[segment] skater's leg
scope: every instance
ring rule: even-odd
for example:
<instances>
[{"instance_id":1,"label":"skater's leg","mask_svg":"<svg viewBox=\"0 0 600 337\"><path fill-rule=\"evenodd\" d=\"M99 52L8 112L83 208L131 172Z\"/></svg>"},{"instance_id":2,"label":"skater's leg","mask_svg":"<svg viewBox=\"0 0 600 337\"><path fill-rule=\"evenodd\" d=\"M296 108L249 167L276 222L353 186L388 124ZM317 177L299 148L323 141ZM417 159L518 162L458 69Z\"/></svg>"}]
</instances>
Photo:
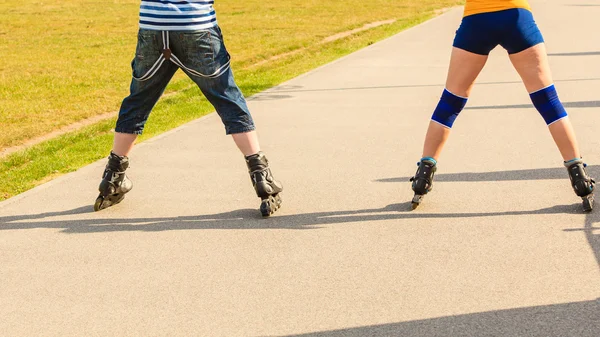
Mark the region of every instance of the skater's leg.
<instances>
[{"instance_id":1,"label":"skater's leg","mask_svg":"<svg viewBox=\"0 0 600 337\"><path fill-rule=\"evenodd\" d=\"M464 107L472 89L474 82L486 63L488 56L474 53L454 47L452 53L445 90L434 112L426 134L422 156L417 171L412 179L412 188L415 193L412 203L413 210L421 203L423 196L430 192L433 187L433 180L437 167L437 161L449 136L454 122Z\"/></svg>"},{"instance_id":2,"label":"skater's leg","mask_svg":"<svg viewBox=\"0 0 600 337\"><path fill-rule=\"evenodd\" d=\"M131 134L115 132L112 152L120 156L128 156L133 147L138 135L136 134Z\"/></svg>"},{"instance_id":3,"label":"skater's leg","mask_svg":"<svg viewBox=\"0 0 600 337\"><path fill-rule=\"evenodd\" d=\"M521 77L527 90L532 96L534 103L549 125L548 128L565 162L575 158L580 158L581 156L575 134L571 123L554 89L552 77L548 61L546 50L544 43L541 43L530 48L518 53L510 54L510 60Z\"/></svg>"},{"instance_id":4,"label":"skater's leg","mask_svg":"<svg viewBox=\"0 0 600 337\"><path fill-rule=\"evenodd\" d=\"M184 33L172 35L172 45L181 67L186 73L198 86L202 92L214 107L225 127L226 134L231 135L238 148L244 155L255 190L261 201L260 211L265 216L269 216L280 207L282 187L281 183L274 179L265 156L261 151L254 123L243 94L235 82L232 70L228 65L230 58L225 47L219 27L214 27L201 33L189 34ZM186 53L185 50L197 50L193 53Z\"/></svg>"},{"instance_id":5,"label":"skater's leg","mask_svg":"<svg viewBox=\"0 0 600 337\"><path fill-rule=\"evenodd\" d=\"M549 126L549 130L561 154L564 161L576 158L581 158L581 156L575 134L571 123L568 117L567 117Z\"/></svg>"},{"instance_id":6,"label":"skater's leg","mask_svg":"<svg viewBox=\"0 0 600 337\"><path fill-rule=\"evenodd\" d=\"M523 81L527 90L530 94L534 104L548 125L549 130L562 156L568 171L572 186L576 194L583 199L583 208L587 213L593 209L594 199L594 180L587 173L579 149L572 125L554 87L546 51L545 45L540 43L521 52L510 55L510 59Z\"/></svg>"},{"instance_id":7,"label":"skater's leg","mask_svg":"<svg viewBox=\"0 0 600 337\"><path fill-rule=\"evenodd\" d=\"M232 137L235 143L244 156L248 156L256 154L260 151L260 147L256 131L251 131L243 133L232 134Z\"/></svg>"},{"instance_id":8,"label":"skater's leg","mask_svg":"<svg viewBox=\"0 0 600 337\"><path fill-rule=\"evenodd\" d=\"M135 57L131 64L132 70L132 78L130 86L130 94L122 101L115 129L115 137L113 147L113 152L122 156L128 156L138 135L142 134L146 122L153 108L178 68L172 63L165 60L162 51L164 45L161 32L141 29L138 34L138 39Z\"/></svg>"},{"instance_id":9,"label":"skater's leg","mask_svg":"<svg viewBox=\"0 0 600 337\"><path fill-rule=\"evenodd\" d=\"M471 92L474 82L486 63L488 56L473 53L454 47L452 52L446 84L446 89L429 125L425 139L422 157L430 157L437 160L450 134L454 120L460 112Z\"/></svg>"},{"instance_id":10,"label":"skater's leg","mask_svg":"<svg viewBox=\"0 0 600 337\"><path fill-rule=\"evenodd\" d=\"M122 201L124 197L132 188L132 184L124 172L129 167L129 160L128 156L138 135L142 133L150 112L164 91L166 86L178 68L170 62L159 63L162 45L158 36L162 33L156 31L140 30L138 37L138 43L135 57L132 63L132 79L130 87L130 95L123 100L116 125L113 147L110 155L99 186L99 195L96 200L94 207L96 211L109 207Z\"/></svg>"},{"instance_id":11,"label":"skater's leg","mask_svg":"<svg viewBox=\"0 0 600 337\"><path fill-rule=\"evenodd\" d=\"M115 129L115 136L113 144L113 152L126 157L132 149L135 141L138 135L142 134L147 120L153 108L164 91L167 85L177 70L177 67L171 63L165 62L153 77L145 81L139 81L133 78L130 87L130 95L124 99L121 105L118 118ZM136 72L136 60L133 61L134 75Z\"/></svg>"},{"instance_id":12,"label":"skater's leg","mask_svg":"<svg viewBox=\"0 0 600 337\"><path fill-rule=\"evenodd\" d=\"M450 135L451 130L450 129L432 121L430 121L426 135L422 154L422 158L429 157L436 159L439 159L442 150L448 139Z\"/></svg>"},{"instance_id":13,"label":"skater's leg","mask_svg":"<svg viewBox=\"0 0 600 337\"><path fill-rule=\"evenodd\" d=\"M412 179L412 188L415 193L412 202L413 210L421 203L423 196L433 189L434 175L437 169L437 161L449 136L454 123L466 104L476 79L485 65L489 54L499 43L494 22L490 21L488 15L471 15L464 17L455 36L448 72L445 89L433 114L428 128L423 147L422 157L418 164L417 171Z\"/></svg>"},{"instance_id":14,"label":"skater's leg","mask_svg":"<svg viewBox=\"0 0 600 337\"><path fill-rule=\"evenodd\" d=\"M130 95L123 100L116 125L112 152L121 156L128 156L133 147L138 135L142 134L146 122L153 108L164 91L167 85L177 70L177 66L169 62L163 61L158 69L156 61L161 58L162 41L161 32L141 30L139 34L138 45L135 58L132 63L132 71L133 77L130 86ZM149 73L155 72L151 77L142 80L138 79Z\"/></svg>"},{"instance_id":15,"label":"skater's leg","mask_svg":"<svg viewBox=\"0 0 600 337\"><path fill-rule=\"evenodd\" d=\"M261 152L258 139L253 120L247 107L244 97L234 81L232 71L228 70L224 75L214 79L194 79L207 98L212 103L223 122L227 134L231 134L234 141L246 159L247 164L252 182L258 197L261 198L260 212L265 217L269 216L280 208L282 201L280 193L283 189L282 184L273 177L265 155Z\"/></svg>"}]
</instances>

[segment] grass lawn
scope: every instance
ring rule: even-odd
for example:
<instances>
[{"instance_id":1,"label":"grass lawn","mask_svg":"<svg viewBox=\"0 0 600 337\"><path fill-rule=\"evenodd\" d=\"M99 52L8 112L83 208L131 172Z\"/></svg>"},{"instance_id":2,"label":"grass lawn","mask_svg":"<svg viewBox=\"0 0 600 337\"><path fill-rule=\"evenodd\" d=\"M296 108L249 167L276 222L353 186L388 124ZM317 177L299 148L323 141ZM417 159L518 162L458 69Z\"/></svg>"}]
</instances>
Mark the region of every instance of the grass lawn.
<instances>
[{"instance_id":1,"label":"grass lawn","mask_svg":"<svg viewBox=\"0 0 600 337\"><path fill-rule=\"evenodd\" d=\"M135 50L139 0L94 1L90 0L48 0L44 2L5 0L0 5L0 54L2 58L0 71L0 150L20 144L86 118L118 110L121 100L127 95L131 72L130 62ZM462 4L461 0L333 0L329 1L293 0L267 2L255 0L216 0L217 17L224 33L227 46L233 57L233 66L238 83L247 97L375 42L432 17L437 9ZM107 120L40 144L0 159L0 200L13 196L61 174L75 170L108 154L111 145L114 120ZM187 78L179 73L166 91L174 94L160 101L150 119L143 140L211 112L212 108ZM369 23L391 19L395 22L327 43L321 43L327 37L357 28ZM269 62L264 61L290 52L296 52Z\"/></svg>"}]
</instances>

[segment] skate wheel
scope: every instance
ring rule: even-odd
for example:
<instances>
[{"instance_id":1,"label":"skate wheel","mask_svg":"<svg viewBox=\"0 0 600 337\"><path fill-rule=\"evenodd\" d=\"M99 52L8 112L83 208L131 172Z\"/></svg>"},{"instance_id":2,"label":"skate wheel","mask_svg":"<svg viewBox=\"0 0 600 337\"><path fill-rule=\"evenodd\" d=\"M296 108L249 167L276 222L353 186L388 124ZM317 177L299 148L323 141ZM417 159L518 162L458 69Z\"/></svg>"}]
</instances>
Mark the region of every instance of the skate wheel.
<instances>
[{"instance_id":1,"label":"skate wheel","mask_svg":"<svg viewBox=\"0 0 600 337\"><path fill-rule=\"evenodd\" d=\"M102 207L104 199L102 196L99 196L96 200L94 206L94 211L97 212L103 209Z\"/></svg>"},{"instance_id":2,"label":"skate wheel","mask_svg":"<svg viewBox=\"0 0 600 337\"><path fill-rule=\"evenodd\" d=\"M421 203L424 196L416 194L413 198L411 203L411 207L413 211L414 210L417 209L420 204Z\"/></svg>"},{"instance_id":3,"label":"skate wheel","mask_svg":"<svg viewBox=\"0 0 600 337\"><path fill-rule=\"evenodd\" d=\"M271 200L271 197L268 198L263 200L262 201L260 207L260 211L263 217L268 217L272 214L274 213Z\"/></svg>"},{"instance_id":4,"label":"skate wheel","mask_svg":"<svg viewBox=\"0 0 600 337\"><path fill-rule=\"evenodd\" d=\"M278 194L274 196L274 199L277 207L277 211L281 206L282 202L283 201L280 194Z\"/></svg>"},{"instance_id":5,"label":"skate wheel","mask_svg":"<svg viewBox=\"0 0 600 337\"><path fill-rule=\"evenodd\" d=\"M583 202L583 208L584 212L591 212L593 209L594 203L594 199L593 195L591 196L590 196L582 198Z\"/></svg>"},{"instance_id":6,"label":"skate wheel","mask_svg":"<svg viewBox=\"0 0 600 337\"><path fill-rule=\"evenodd\" d=\"M262 200L260 207L260 211L263 217L268 217L275 213L281 206L282 200L279 194L276 195L272 196L270 196Z\"/></svg>"},{"instance_id":7,"label":"skate wheel","mask_svg":"<svg viewBox=\"0 0 600 337\"><path fill-rule=\"evenodd\" d=\"M124 199L125 195L123 194L115 194L113 195L107 196L105 197L101 195L98 196L94 205L94 211L100 211L115 205L119 203Z\"/></svg>"}]
</instances>

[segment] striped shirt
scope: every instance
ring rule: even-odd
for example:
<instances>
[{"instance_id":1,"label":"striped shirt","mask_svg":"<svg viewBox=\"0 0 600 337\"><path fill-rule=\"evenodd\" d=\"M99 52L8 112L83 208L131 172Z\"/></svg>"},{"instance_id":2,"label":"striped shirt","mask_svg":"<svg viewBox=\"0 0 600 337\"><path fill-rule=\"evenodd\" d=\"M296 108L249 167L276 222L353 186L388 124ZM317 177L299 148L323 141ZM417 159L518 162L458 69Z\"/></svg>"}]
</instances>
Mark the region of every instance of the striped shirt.
<instances>
[{"instance_id":1,"label":"striped shirt","mask_svg":"<svg viewBox=\"0 0 600 337\"><path fill-rule=\"evenodd\" d=\"M214 0L152 0L142 0L140 8L140 19L139 23L141 29L168 31L189 31L207 29L217 25L216 14L213 6Z\"/></svg>"}]
</instances>

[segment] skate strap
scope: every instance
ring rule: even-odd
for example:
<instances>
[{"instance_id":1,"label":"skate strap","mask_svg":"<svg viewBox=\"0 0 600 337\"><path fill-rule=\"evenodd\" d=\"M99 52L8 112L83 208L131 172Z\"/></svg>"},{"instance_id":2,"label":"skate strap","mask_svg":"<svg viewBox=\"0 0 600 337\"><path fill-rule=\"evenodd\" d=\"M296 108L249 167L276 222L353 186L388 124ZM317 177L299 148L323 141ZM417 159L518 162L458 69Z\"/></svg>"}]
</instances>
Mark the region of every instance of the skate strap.
<instances>
[{"instance_id":1,"label":"skate strap","mask_svg":"<svg viewBox=\"0 0 600 337\"><path fill-rule=\"evenodd\" d=\"M230 63L231 61L229 55L227 62L216 70L211 74L204 74L199 72L184 65L170 49L169 31L162 31L163 49L161 50L161 54L157 60L149 70L142 77L133 77L135 80L143 82L152 78L158 71L164 63L165 60L170 61L190 74L201 77L208 78L215 78L219 77L227 71L230 67Z\"/></svg>"},{"instance_id":2,"label":"skate strap","mask_svg":"<svg viewBox=\"0 0 600 337\"><path fill-rule=\"evenodd\" d=\"M268 167L264 167L266 168L252 170L251 169L250 174L261 173L268 171L269 169Z\"/></svg>"}]
</instances>

